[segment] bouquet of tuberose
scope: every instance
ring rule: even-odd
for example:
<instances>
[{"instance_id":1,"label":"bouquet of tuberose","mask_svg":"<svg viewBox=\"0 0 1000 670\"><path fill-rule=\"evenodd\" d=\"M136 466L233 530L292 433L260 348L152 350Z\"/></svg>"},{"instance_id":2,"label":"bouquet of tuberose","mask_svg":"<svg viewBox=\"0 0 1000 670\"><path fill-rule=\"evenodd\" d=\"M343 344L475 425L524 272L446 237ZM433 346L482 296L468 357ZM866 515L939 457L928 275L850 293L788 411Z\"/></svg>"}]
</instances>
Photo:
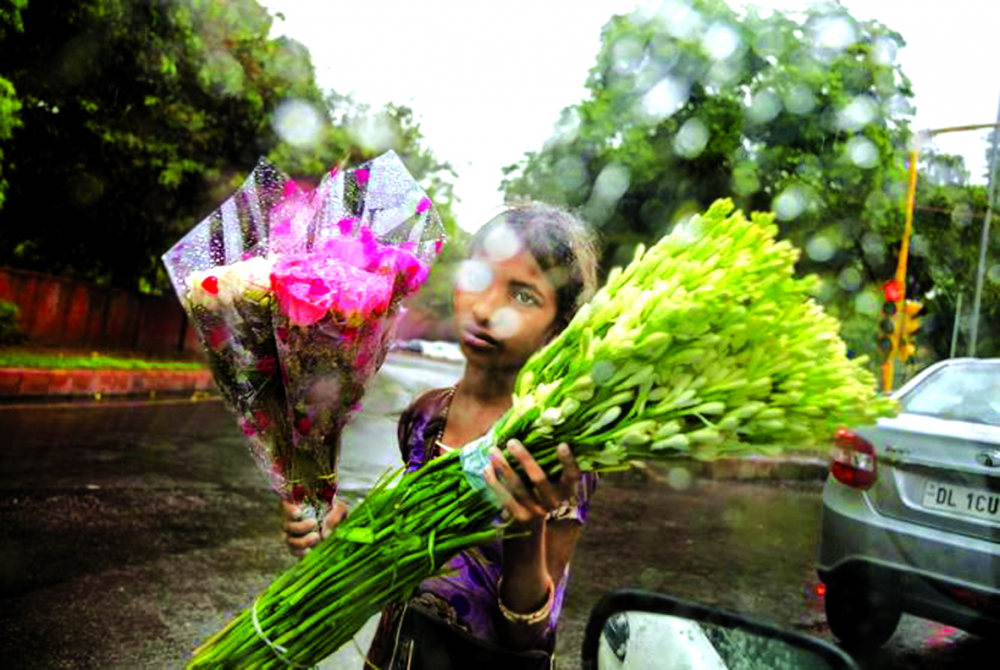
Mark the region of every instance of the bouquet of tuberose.
<instances>
[{"instance_id":1,"label":"bouquet of tuberose","mask_svg":"<svg viewBox=\"0 0 1000 670\"><path fill-rule=\"evenodd\" d=\"M788 447L826 449L826 439L839 426L865 424L895 412L892 400L876 396L874 379L863 358L849 359L836 322L812 298L816 278L795 278L794 266L800 252L786 241L778 242L772 214L755 214L749 219L723 199L703 214L679 226L650 249L639 248L631 265L613 271L595 298L581 309L564 331L529 360L516 381L512 407L483 438L433 460L415 472L399 472L377 485L326 541L281 576L248 608L197 649L189 668L309 667L349 641L369 618L390 604L404 602L421 582L433 576L459 551L498 539L497 509L483 478L488 449L518 438L552 477L562 468L555 447L569 442L582 470L601 471L628 468L630 460L712 459L728 455L780 451Z\"/></svg>"},{"instance_id":2,"label":"bouquet of tuberose","mask_svg":"<svg viewBox=\"0 0 1000 670\"><path fill-rule=\"evenodd\" d=\"M336 493L340 434L361 405L366 385L384 362L401 300L421 287L444 241L443 227L429 199L391 151L353 170L331 170L315 190L305 190L262 160L237 192L163 256L173 284L207 356L218 389L236 415L253 456L274 489L285 498L321 515Z\"/></svg>"}]
</instances>

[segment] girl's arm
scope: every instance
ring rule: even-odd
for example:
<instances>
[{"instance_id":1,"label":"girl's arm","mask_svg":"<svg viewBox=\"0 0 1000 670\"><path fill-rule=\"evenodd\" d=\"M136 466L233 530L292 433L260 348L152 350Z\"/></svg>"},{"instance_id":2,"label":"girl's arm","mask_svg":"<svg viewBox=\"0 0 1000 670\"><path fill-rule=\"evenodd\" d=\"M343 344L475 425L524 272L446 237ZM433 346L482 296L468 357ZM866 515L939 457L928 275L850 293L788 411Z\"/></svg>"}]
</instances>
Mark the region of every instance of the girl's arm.
<instances>
[{"instance_id":1,"label":"girl's arm","mask_svg":"<svg viewBox=\"0 0 1000 670\"><path fill-rule=\"evenodd\" d=\"M558 483L550 483L541 468L519 443L512 441L507 448L522 466L528 482L517 476L498 450L493 453L485 477L513 519L503 545L503 578L499 587L498 618L501 636L512 649L521 650L533 647L548 629L555 588L564 575L575 548L581 527L577 520L546 520L547 516L565 501L574 499L580 480L580 471L567 446L562 444L557 452L563 464L563 475Z\"/></svg>"}]
</instances>

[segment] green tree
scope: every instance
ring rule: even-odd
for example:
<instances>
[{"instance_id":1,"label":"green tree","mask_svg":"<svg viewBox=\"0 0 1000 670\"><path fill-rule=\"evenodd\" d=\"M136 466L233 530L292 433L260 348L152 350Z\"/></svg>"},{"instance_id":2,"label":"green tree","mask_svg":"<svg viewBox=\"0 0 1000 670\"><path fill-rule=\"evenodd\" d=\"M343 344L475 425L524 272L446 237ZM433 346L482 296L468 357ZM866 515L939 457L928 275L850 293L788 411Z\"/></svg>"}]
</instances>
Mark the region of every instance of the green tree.
<instances>
[{"instance_id":1,"label":"green tree","mask_svg":"<svg viewBox=\"0 0 1000 670\"><path fill-rule=\"evenodd\" d=\"M506 170L502 187L508 195L528 195L576 207L602 231L605 242L604 269L628 260L636 244L655 240L690 212L702 209L718 197L733 196L744 210L775 210L783 236L805 250L797 270L824 278L819 299L845 323L845 335L856 353L873 353L879 284L893 275L902 227L901 198L906 181L901 149L909 142L910 84L893 57L904 44L902 37L876 21L857 21L837 2L818 3L801 13L775 11L765 18L753 7L741 14L719 0L679 0L668 15L640 11L612 17L602 32L602 46L587 81L588 97L563 111L550 142Z\"/></svg>"},{"instance_id":2,"label":"green tree","mask_svg":"<svg viewBox=\"0 0 1000 670\"><path fill-rule=\"evenodd\" d=\"M21 125L18 115L21 105L13 85L0 74L0 209L3 208L7 186L4 176L3 170L5 162L2 143L12 137L14 129ZM0 42L4 39L8 32L23 32L23 24L21 18L21 12L27 4L27 0L0 0Z\"/></svg>"},{"instance_id":3,"label":"green tree","mask_svg":"<svg viewBox=\"0 0 1000 670\"><path fill-rule=\"evenodd\" d=\"M22 12L24 31L0 39L0 70L14 85L24 106L19 114L24 126L3 143L10 184L4 217L10 223L0 230L0 264L73 275L126 288L163 291L169 287L159 256L230 194L262 155L299 179L316 179L333 164L353 165L392 147L434 196L447 221L450 216L450 169L425 148L411 109L391 105L381 112L395 133L388 147L365 143L346 121L367 116L370 110L333 94L325 95L316 85L310 54L300 43L268 37L273 18L254 0L219 3L200 0L87 0L77 3L34 3Z\"/></svg>"}]
</instances>

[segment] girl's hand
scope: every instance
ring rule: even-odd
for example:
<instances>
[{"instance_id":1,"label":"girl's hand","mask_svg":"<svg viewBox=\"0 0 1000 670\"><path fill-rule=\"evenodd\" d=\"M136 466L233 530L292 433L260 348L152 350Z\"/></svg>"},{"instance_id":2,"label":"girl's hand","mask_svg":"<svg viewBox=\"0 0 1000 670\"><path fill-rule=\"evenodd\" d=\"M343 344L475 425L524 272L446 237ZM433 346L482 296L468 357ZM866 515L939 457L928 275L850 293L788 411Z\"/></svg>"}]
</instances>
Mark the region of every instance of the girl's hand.
<instances>
[{"instance_id":1,"label":"girl's hand","mask_svg":"<svg viewBox=\"0 0 1000 670\"><path fill-rule=\"evenodd\" d=\"M490 450L490 464L485 468L484 475L487 482L498 496L505 509L518 524L527 525L544 520L547 515L565 502L576 504L577 486L581 478L581 471L566 443L557 446L557 455L563 466L562 474L558 482L552 483L527 449L518 440L510 440L507 445L509 454L514 457L521 466L528 481L516 473L497 447Z\"/></svg>"},{"instance_id":2,"label":"girl's hand","mask_svg":"<svg viewBox=\"0 0 1000 670\"><path fill-rule=\"evenodd\" d=\"M281 501L283 517L283 526L286 543L291 554L298 557L304 557L313 546L331 533L347 514L347 507L340 499L336 499L319 526L316 518L305 518L301 507L285 500Z\"/></svg>"}]
</instances>

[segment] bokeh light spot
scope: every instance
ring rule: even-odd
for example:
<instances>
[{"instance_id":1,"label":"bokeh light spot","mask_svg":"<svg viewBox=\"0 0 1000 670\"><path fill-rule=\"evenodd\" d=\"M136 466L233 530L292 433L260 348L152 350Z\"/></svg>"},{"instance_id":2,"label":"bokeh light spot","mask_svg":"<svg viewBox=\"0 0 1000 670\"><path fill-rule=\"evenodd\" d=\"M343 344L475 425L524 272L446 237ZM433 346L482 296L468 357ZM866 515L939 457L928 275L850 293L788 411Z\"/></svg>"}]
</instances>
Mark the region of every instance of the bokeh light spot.
<instances>
[{"instance_id":1,"label":"bokeh light spot","mask_svg":"<svg viewBox=\"0 0 1000 670\"><path fill-rule=\"evenodd\" d=\"M863 136L855 136L848 141L846 148L846 152L851 162L860 168L869 169L875 167L878 163L878 152L876 147L870 140Z\"/></svg>"},{"instance_id":2,"label":"bokeh light spot","mask_svg":"<svg viewBox=\"0 0 1000 670\"><path fill-rule=\"evenodd\" d=\"M871 97L866 95L862 95L854 98L837 113L837 125L840 130L851 132L857 132L873 121L877 113L877 105Z\"/></svg>"},{"instance_id":3,"label":"bokeh light spot","mask_svg":"<svg viewBox=\"0 0 1000 670\"><path fill-rule=\"evenodd\" d=\"M706 32L703 38L703 43L710 57L715 60L722 60L727 58L736 52L742 46L742 42L739 36L729 25L719 22L711 25Z\"/></svg>"},{"instance_id":4,"label":"bokeh light spot","mask_svg":"<svg viewBox=\"0 0 1000 670\"><path fill-rule=\"evenodd\" d=\"M466 291L477 292L486 290L492 282L493 277L493 273L489 265L485 262L478 260L466 260L460 264L455 277L456 288L461 291Z\"/></svg>"},{"instance_id":5,"label":"bokeh light spot","mask_svg":"<svg viewBox=\"0 0 1000 670\"><path fill-rule=\"evenodd\" d=\"M806 114L812 111L816 104L816 100L812 91L808 86L799 84L792 88L784 98L784 103L785 107L790 113L798 115Z\"/></svg>"},{"instance_id":6,"label":"bokeh light spot","mask_svg":"<svg viewBox=\"0 0 1000 670\"><path fill-rule=\"evenodd\" d=\"M682 125L674 139L674 147L678 154L686 158L694 158L701 154L706 147L709 137L709 131L706 125L698 118L690 118Z\"/></svg>"},{"instance_id":7,"label":"bokeh light spot","mask_svg":"<svg viewBox=\"0 0 1000 670\"><path fill-rule=\"evenodd\" d=\"M492 228L485 237L482 245L484 253L491 262L502 262L514 257L523 249L523 243L515 230L505 223L500 223Z\"/></svg>"},{"instance_id":8,"label":"bokeh light spot","mask_svg":"<svg viewBox=\"0 0 1000 670\"><path fill-rule=\"evenodd\" d=\"M601 201L609 203L617 202L628 189L630 181L630 174L628 168L621 164L611 163L603 168L595 181L594 188L594 197Z\"/></svg>"},{"instance_id":9,"label":"bokeh light spot","mask_svg":"<svg viewBox=\"0 0 1000 670\"><path fill-rule=\"evenodd\" d=\"M693 484L693 477L691 473L688 469L681 467L674 467L669 472L667 476L667 484L675 490L686 490Z\"/></svg>"},{"instance_id":10,"label":"bokeh light spot","mask_svg":"<svg viewBox=\"0 0 1000 670\"><path fill-rule=\"evenodd\" d=\"M795 186L791 186L782 191L775 199L772 207L775 214L779 219L788 221L796 218L804 212L808 203L808 195L801 187Z\"/></svg>"},{"instance_id":11,"label":"bokeh light spot","mask_svg":"<svg viewBox=\"0 0 1000 670\"><path fill-rule=\"evenodd\" d=\"M305 147L315 145L318 139L322 126L322 118L314 106L304 100L290 99L281 103L275 110L273 124L274 130L282 140L296 147Z\"/></svg>"},{"instance_id":12,"label":"bokeh light spot","mask_svg":"<svg viewBox=\"0 0 1000 670\"><path fill-rule=\"evenodd\" d=\"M826 262L832 259L835 255L837 251L837 246L834 241L824 235L815 235L807 243L805 249L806 253L813 261L820 262Z\"/></svg>"},{"instance_id":13,"label":"bokeh light spot","mask_svg":"<svg viewBox=\"0 0 1000 670\"><path fill-rule=\"evenodd\" d=\"M857 38L855 29L849 20L844 17L827 17L816 22L811 30L813 42L822 48L837 51L842 51L854 43Z\"/></svg>"},{"instance_id":14,"label":"bokeh light spot","mask_svg":"<svg viewBox=\"0 0 1000 670\"><path fill-rule=\"evenodd\" d=\"M763 90L754 95L747 112L747 117L752 123L761 124L772 121L780 112L782 108L782 103L780 99L773 91L767 90Z\"/></svg>"},{"instance_id":15,"label":"bokeh light spot","mask_svg":"<svg viewBox=\"0 0 1000 670\"><path fill-rule=\"evenodd\" d=\"M684 82L669 76L662 79L656 84L643 96L640 107L641 113L649 122L658 122L672 115L686 103L689 95L689 86Z\"/></svg>"},{"instance_id":16,"label":"bokeh light spot","mask_svg":"<svg viewBox=\"0 0 1000 670\"><path fill-rule=\"evenodd\" d=\"M881 297L880 293L872 290L866 290L856 295L854 301L854 307L856 312L863 315L873 316L879 313L881 308Z\"/></svg>"},{"instance_id":17,"label":"bokeh light spot","mask_svg":"<svg viewBox=\"0 0 1000 670\"><path fill-rule=\"evenodd\" d=\"M847 291L853 292L861 288L863 279L861 273L858 269L851 267L844 269L840 274L838 280L840 287Z\"/></svg>"},{"instance_id":18,"label":"bokeh light spot","mask_svg":"<svg viewBox=\"0 0 1000 670\"><path fill-rule=\"evenodd\" d=\"M506 339L516 335L520 329L522 324L522 317L514 308L504 307L495 311L490 318L490 329L497 338Z\"/></svg>"}]
</instances>

